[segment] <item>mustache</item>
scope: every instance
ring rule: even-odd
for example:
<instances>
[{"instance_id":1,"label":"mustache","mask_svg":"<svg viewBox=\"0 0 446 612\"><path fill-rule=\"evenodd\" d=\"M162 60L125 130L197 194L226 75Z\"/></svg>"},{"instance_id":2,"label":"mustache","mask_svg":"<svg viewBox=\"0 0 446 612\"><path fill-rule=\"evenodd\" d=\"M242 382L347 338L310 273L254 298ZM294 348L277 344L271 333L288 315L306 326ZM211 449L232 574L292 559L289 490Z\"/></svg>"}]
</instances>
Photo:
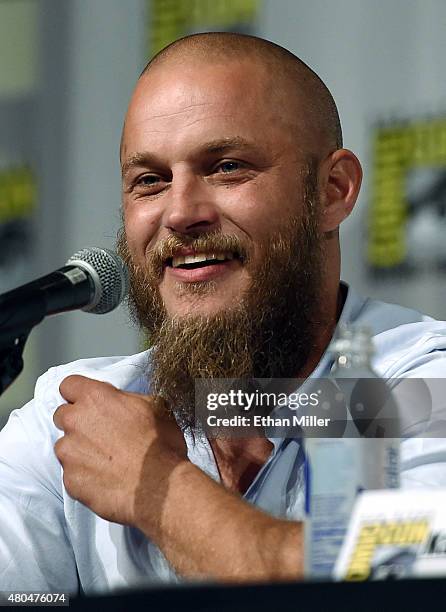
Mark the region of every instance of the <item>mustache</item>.
<instances>
[{"instance_id":1,"label":"mustache","mask_svg":"<svg viewBox=\"0 0 446 612\"><path fill-rule=\"evenodd\" d=\"M234 234L224 234L218 231L204 233L184 235L180 234L172 234L163 239L151 250L147 253L147 262L153 274L158 279L162 274L167 261L177 255L180 250L184 248L192 249L196 252L200 252L215 253L228 251L234 254L244 263L249 262L249 252L246 246L238 236Z\"/></svg>"}]
</instances>

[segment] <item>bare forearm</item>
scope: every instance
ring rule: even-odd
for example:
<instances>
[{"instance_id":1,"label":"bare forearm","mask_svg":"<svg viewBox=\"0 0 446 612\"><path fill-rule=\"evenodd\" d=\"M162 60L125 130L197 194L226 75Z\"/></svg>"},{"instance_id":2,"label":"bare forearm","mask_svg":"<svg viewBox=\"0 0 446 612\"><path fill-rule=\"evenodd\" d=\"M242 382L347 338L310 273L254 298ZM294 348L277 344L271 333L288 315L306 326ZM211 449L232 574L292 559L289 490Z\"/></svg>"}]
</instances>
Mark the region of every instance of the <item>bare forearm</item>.
<instances>
[{"instance_id":1,"label":"bare forearm","mask_svg":"<svg viewBox=\"0 0 446 612\"><path fill-rule=\"evenodd\" d=\"M64 433L55 443L55 453L64 470L64 484L68 493L103 519L140 528L164 553L178 573L185 576L231 581L298 578L301 574L301 528L299 524L274 519L254 508L216 483L187 459L187 447L182 433L175 420L170 417L161 398L123 392L105 383L80 376L69 376L61 383L60 390L66 402L57 408L53 418L55 425Z\"/></svg>"},{"instance_id":2,"label":"bare forearm","mask_svg":"<svg viewBox=\"0 0 446 612\"><path fill-rule=\"evenodd\" d=\"M303 559L302 554L302 525L299 523L275 519L253 507L236 495L230 493L189 462L185 462L172 472L156 528L142 517L140 526L159 546L176 571L183 576L229 581L251 581L296 579L302 576Z\"/></svg>"}]
</instances>

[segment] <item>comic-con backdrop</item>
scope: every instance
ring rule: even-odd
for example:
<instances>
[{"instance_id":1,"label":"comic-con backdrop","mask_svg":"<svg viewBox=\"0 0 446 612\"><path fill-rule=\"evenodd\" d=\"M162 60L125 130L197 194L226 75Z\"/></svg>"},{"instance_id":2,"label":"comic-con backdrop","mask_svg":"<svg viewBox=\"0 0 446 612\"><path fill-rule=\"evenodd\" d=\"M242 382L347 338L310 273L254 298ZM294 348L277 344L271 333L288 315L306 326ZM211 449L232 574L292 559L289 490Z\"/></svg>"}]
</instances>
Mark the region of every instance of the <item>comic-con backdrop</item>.
<instances>
[{"instance_id":1,"label":"comic-con backdrop","mask_svg":"<svg viewBox=\"0 0 446 612\"><path fill-rule=\"evenodd\" d=\"M403 274L412 280L426 270L444 280L446 272L446 112L435 116L398 119L373 127L371 134L372 158L372 179L369 192L366 259L370 274L376 278L397 278Z\"/></svg>"}]
</instances>

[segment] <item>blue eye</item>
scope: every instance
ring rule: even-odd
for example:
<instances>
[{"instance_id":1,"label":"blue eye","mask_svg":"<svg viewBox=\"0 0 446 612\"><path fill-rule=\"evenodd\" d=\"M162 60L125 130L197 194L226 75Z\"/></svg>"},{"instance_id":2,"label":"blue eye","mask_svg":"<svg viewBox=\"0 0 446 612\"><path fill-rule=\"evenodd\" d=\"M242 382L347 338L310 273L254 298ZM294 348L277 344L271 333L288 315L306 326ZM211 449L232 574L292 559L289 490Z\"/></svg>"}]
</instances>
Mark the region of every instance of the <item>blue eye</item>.
<instances>
[{"instance_id":1,"label":"blue eye","mask_svg":"<svg viewBox=\"0 0 446 612\"><path fill-rule=\"evenodd\" d=\"M235 161L227 161L220 164L219 167L224 173L229 173L239 169L240 167L240 163Z\"/></svg>"},{"instance_id":2,"label":"blue eye","mask_svg":"<svg viewBox=\"0 0 446 612\"><path fill-rule=\"evenodd\" d=\"M138 184L141 184L147 186L152 186L156 184L160 181L160 177L153 175L144 175L138 180Z\"/></svg>"}]
</instances>

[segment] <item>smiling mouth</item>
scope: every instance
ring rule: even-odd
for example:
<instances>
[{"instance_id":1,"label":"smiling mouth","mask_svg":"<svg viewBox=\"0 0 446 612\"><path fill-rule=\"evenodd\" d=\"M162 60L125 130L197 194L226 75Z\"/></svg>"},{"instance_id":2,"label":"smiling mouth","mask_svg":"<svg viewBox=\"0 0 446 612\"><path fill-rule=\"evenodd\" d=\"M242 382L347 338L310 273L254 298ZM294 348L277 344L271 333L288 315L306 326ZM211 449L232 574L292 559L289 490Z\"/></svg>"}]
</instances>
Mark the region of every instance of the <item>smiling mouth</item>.
<instances>
[{"instance_id":1,"label":"smiling mouth","mask_svg":"<svg viewBox=\"0 0 446 612\"><path fill-rule=\"evenodd\" d=\"M215 253L196 253L191 255L177 256L167 259L165 265L172 268L177 269L191 270L211 266L220 265L232 260L237 259L241 261L241 258L238 253L232 252L217 252Z\"/></svg>"}]
</instances>

